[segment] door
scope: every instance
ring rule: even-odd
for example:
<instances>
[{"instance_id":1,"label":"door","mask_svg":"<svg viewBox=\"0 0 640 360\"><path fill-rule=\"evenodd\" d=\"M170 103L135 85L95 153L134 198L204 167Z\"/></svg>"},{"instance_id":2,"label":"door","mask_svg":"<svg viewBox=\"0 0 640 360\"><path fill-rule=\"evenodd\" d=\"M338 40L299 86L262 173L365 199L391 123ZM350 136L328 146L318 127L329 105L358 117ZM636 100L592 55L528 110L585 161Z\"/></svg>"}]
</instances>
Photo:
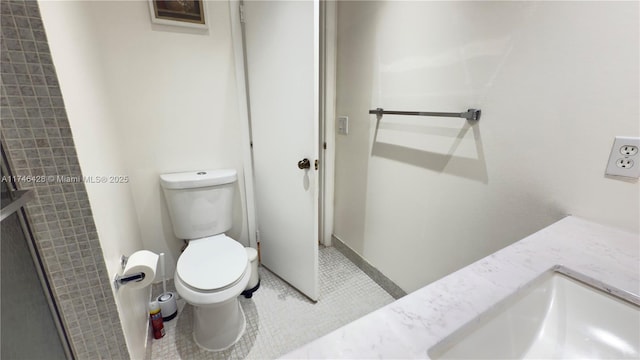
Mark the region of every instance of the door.
<instances>
[{"instance_id":1,"label":"door","mask_svg":"<svg viewBox=\"0 0 640 360\"><path fill-rule=\"evenodd\" d=\"M318 299L318 195L319 179L315 164L319 149L319 0L302 1L244 1L244 8L246 57L254 168L256 212L262 264L314 301Z\"/></svg>"},{"instance_id":2,"label":"door","mask_svg":"<svg viewBox=\"0 0 640 360\"><path fill-rule=\"evenodd\" d=\"M62 324L58 308L50 292L50 288L43 272L40 255L35 245L23 208L27 202L33 200L35 190L16 190L14 183L3 180L11 177L3 150L0 169L1 183L0 237L1 241L0 268L2 279L0 285L0 359L72 359L70 345Z\"/></svg>"}]
</instances>

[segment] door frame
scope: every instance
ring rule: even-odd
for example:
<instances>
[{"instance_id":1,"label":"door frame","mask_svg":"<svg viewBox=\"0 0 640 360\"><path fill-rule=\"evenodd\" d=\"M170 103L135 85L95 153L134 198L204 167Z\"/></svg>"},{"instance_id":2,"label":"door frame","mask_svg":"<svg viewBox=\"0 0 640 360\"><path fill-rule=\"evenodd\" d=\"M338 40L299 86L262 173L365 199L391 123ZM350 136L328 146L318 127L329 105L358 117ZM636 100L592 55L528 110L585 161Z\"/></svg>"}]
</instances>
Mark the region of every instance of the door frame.
<instances>
[{"instance_id":1,"label":"door frame","mask_svg":"<svg viewBox=\"0 0 640 360\"><path fill-rule=\"evenodd\" d=\"M319 208L320 244L331 247L332 241L334 218L334 194L335 172L335 122L336 114L337 36L337 1L330 1L320 0L320 115L319 119L320 139L320 171Z\"/></svg>"},{"instance_id":2,"label":"door frame","mask_svg":"<svg viewBox=\"0 0 640 360\"><path fill-rule=\"evenodd\" d=\"M318 176L319 182L318 205L319 222L318 237L320 244L331 247L331 239L333 232L335 148L335 99L337 6L336 2L320 0L320 85L319 102L320 106L319 123L319 171ZM249 108L250 102L244 36L244 17L242 8L243 0L229 0L229 8L231 28L231 38L235 64L236 86L236 93L238 100L238 111L241 124L241 140L243 151L243 164L246 198L246 213L249 238L249 246L259 250L259 233L257 227L257 219L255 201L251 121Z\"/></svg>"},{"instance_id":3,"label":"door frame","mask_svg":"<svg viewBox=\"0 0 640 360\"><path fill-rule=\"evenodd\" d=\"M251 122L249 108L249 98L246 68L246 63L244 37L244 29L241 19L242 18L241 9L242 0L229 0L229 8L231 28L231 41L234 55L236 86L236 94L238 101L238 112L241 125L241 141L243 152L243 171L244 175L246 212L249 241L249 246L259 250L255 203L252 146L251 137Z\"/></svg>"}]
</instances>

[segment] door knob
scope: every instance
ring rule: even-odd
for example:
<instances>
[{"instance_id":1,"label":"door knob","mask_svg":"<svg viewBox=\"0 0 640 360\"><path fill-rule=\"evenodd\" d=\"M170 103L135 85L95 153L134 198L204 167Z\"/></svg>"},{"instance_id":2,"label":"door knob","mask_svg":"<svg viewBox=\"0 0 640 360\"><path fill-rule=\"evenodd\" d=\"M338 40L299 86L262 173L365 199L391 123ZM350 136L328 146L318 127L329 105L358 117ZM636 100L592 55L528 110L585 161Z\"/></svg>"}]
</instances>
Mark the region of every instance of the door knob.
<instances>
[{"instance_id":1,"label":"door knob","mask_svg":"<svg viewBox=\"0 0 640 360\"><path fill-rule=\"evenodd\" d=\"M310 167L310 163L309 159L305 158L304 159L298 162L298 168L301 169L309 169Z\"/></svg>"}]
</instances>

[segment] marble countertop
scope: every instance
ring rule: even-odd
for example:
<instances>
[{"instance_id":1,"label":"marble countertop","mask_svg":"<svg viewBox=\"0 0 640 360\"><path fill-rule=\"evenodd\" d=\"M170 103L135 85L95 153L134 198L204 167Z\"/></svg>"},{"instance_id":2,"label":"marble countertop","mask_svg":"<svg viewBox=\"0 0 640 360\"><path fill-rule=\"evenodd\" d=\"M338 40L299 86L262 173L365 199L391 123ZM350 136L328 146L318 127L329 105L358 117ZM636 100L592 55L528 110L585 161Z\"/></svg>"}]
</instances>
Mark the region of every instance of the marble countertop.
<instances>
[{"instance_id":1,"label":"marble countertop","mask_svg":"<svg viewBox=\"0 0 640 360\"><path fill-rule=\"evenodd\" d=\"M463 326L478 320L479 315L495 307L498 302L527 286L544 273L559 268L567 274L640 305L640 237L635 234L604 226L578 218L569 216L509 246L330 333L284 356L290 358L429 358L427 351L433 347L442 343L452 333Z\"/></svg>"}]
</instances>

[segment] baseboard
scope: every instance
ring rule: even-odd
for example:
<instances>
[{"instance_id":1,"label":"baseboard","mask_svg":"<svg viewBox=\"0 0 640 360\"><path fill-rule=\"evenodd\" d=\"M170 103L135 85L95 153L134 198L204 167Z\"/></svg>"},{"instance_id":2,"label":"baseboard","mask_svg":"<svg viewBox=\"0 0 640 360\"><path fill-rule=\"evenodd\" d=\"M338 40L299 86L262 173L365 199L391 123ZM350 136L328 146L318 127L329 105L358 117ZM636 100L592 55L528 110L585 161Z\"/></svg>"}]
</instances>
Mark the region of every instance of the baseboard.
<instances>
[{"instance_id":1,"label":"baseboard","mask_svg":"<svg viewBox=\"0 0 640 360\"><path fill-rule=\"evenodd\" d=\"M398 299L408 294L381 272L348 246L340 239L334 235L332 235L332 245L366 274L377 284L391 295L394 299Z\"/></svg>"}]
</instances>

